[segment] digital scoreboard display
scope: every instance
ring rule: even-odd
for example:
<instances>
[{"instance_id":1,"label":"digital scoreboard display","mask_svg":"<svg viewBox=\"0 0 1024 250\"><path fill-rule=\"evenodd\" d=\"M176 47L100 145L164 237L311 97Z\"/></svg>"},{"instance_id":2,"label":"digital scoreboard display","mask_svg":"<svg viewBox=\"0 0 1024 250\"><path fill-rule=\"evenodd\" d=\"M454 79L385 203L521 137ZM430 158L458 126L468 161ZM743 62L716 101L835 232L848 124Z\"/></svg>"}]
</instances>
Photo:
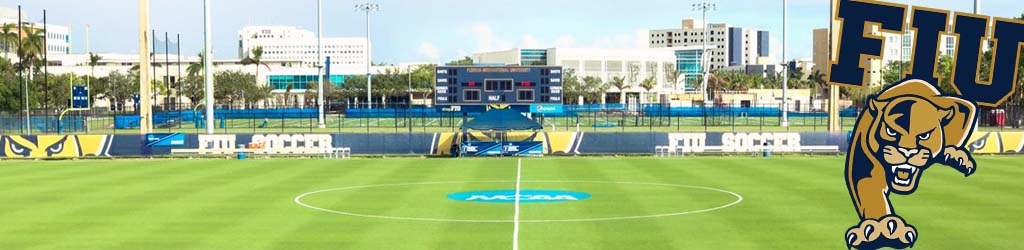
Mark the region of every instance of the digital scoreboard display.
<instances>
[{"instance_id":1,"label":"digital scoreboard display","mask_svg":"<svg viewBox=\"0 0 1024 250\"><path fill-rule=\"evenodd\" d=\"M85 109L90 108L89 101L89 94L87 86L72 86L71 93L71 108L78 109Z\"/></svg>"},{"instance_id":2,"label":"digital scoreboard display","mask_svg":"<svg viewBox=\"0 0 1024 250\"><path fill-rule=\"evenodd\" d=\"M488 107L503 107L507 106L524 112L541 113L560 111L562 103L562 67L558 66L443 66L437 67L435 91L436 104L440 109L448 111L479 111Z\"/></svg>"}]
</instances>

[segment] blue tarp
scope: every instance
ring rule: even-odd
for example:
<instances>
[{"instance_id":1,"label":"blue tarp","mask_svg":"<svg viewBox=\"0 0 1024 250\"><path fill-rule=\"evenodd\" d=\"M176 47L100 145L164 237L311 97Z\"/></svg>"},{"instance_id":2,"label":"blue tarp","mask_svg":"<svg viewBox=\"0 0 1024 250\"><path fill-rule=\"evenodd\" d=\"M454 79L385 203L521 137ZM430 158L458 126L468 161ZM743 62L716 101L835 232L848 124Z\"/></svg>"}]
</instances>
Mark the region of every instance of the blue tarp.
<instances>
[{"instance_id":1,"label":"blue tarp","mask_svg":"<svg viewBox=\"0 0 1024 250\"><path fill-rule=\"evenodd\" d=\"M517 130L538 130L543 128L540 124L524 116L517 111L510 109L492 109L491 111L478 115L472 120L462 125L463 130L471 129L476 130L496 130L500 131Z\"/></svg>"}]
</instances>

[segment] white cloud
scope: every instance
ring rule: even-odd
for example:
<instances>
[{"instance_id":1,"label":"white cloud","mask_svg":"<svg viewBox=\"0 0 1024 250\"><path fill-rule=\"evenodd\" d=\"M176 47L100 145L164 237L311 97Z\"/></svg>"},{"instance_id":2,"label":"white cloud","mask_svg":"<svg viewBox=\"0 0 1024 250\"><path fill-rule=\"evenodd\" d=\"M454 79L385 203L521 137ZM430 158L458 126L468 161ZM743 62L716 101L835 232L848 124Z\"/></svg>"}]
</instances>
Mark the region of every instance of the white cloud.
<instances>
[{"instance_id":1,"label":"white cloud","mask_svg":"<svg viewBox=\"0 0 1024 250\"><path fill-rule=\"evenodd\" d=\"M773 37L769 37L769 44L770 52L769 56L770 62L775 63L780 63L783 61L782 50L783 46L782 45L781 39ZM793 55L792 51L787 51L787 54ZM789 48L792 49L792 47Z\"/></svg>"},{"instance_id":2,"label":"white cloud","mask_svg":"<svg viewBox=\"0 0 1024 250\"><path fill-rule=\"evenodd\" d=\"M489 23L478 22L470 25L469 31L471 35L476 41L476 47L475 51L488 51L503 50L512 48L513 43L498 37Z\"/></svg>"},{"instance_id":3,"label":"white cloud","mask_svg":"<svg viewBox=\"0 0 1024 250\"><path fill-rule=\"evenodd\" d=\"M418 54L432 61L437 61L440 57L440 50L433 45L432 43L424 41L419 46L417 50Z\"/></svg>"},{"instance_id":4,"label":"white cloud","mask_svg":"<svg viewBox=\"0 0 1024 250\"><path fill-rule=\"evenodd\" d=\"M541 43L539 39L538 39L534 36L530 34L525 34L522 39L521 46L523 48L541 48L546 46L541 45Z\"/></svg>"},{"instance_id":5,"label":"white cloud","mask_svg":"<svg viewBox=\"0 0 1024 250\"><path fill-rule=\"evenodd\" d=\"M554 43L554 47L572 47L575 45L576 41L575 37L573 35L569 34L564 34L555 39Z\"/></svg>"},{"instance_id":6,"label":"white cloud","mask_svg":"<svg viewBox=\"0 0 1024 250\"><path fill-rule=\"evenodd\" d=\"M647 43L649 42L648 38L649 34L649 30L638 29L628 33L614 34L610 36L601 37L597 39L592 43L592 47L599 48L644 48L648 47Z\"/></svg>"}]
</instances>

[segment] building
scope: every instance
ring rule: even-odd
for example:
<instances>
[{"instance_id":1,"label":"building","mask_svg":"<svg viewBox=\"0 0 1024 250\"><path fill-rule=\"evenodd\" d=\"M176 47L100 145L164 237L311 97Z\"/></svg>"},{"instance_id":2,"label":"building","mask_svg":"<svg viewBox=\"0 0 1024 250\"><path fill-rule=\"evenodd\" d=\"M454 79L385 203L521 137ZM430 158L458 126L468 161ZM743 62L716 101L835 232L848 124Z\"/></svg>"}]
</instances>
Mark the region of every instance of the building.
<instances>
[{"instance_id":1,"label":"building","mask_svg":"<svg viewBox=\"0 0 1024 250\"><path fill-rule=\"evenodd\" d=\"M47 53L51 55L71 54L70 29L66 26L57 25L52 23L45 24L46 31L45 38L45 45ZM18 10L14 8L0 7L0 25L18 25ZM27 30L43 30L44 25L41 21L37 22L28 21L31 20L23 8L21 20L23 27ZM16 48L16 44L8 44L0 40L0 51L7 53L12 53Z\"/></svg>"},{"instance_id":2,"label":"building","mask_svg":"<svg viewBox=\"0 0 1024 250\"><path fill-rule=\"evenodd\" d=\"M909 29L903 34L893 33L886 33L880 32L878 26L872 26L872 35L880 36L884 37L882 52L883 52L882 59L869 59L867 71L868 75L868 82L872 84L882 84L882 72L887 64L898 62L908 62L912 60L914 45L915 33ZM821 71L823 74L829 64L828 51L828 28L814 29L813 40L813 59L814 69L811 71ZM951 56L955 53L957 37L948 35L941 35L939 39L939 45L938 47L940 56ZM833 28L836 32L832 36L832 41L838 41L838 25L833 23ZM837 48L838 42L832 42L832 48L834 52ZM953 30L950 24L949 30Z\"/></svg>"},{"instance_id":3,"label":"building","mask_svg":"<svg viewBox=\"0 0 1024 250\"><path fill-rule=\"evenodd\" d=\"M244 58L250 55L250 51L261 46L263 50L262 60L270 62L297 62L307 67L317 67L317 37L314 32L296 27L290 26L247 26L238 31L238 58ZM336 37L330 38L324 37L322 41L323 53L324 58L330 57L332 69L349 68L362 68L364 74L367 62L367 40L362 37Z\"/></svg>"},{"instance_id":4,"label":"building","mask_svg":"<svg viewBox=\"0 0 1024 250\"><path fill-rule=\"evenodd\" d=\"M769 32L767 31L736 27L722 23L717 24L710 24L710 31L708 35L709 57L710 70L717 70L732 66L748 64L756 64L764 62L770 54L769 39ZM658 29L650 31L649 44L650 48L663 48L704 46L704 27L696 27L694 19L684 19L680 29Z\"/></svg>"},{"instance_id":5,"label":"building","mask_svg":"<svg viewBox=\"0 0 1024 250\"><path fill-rule=\"evenodd\" d=\"M536 66L544 65L551 66L561 66L567 71L572 71L578 78L595 77L606 83L617 77L623 78L626 86L622 89L610 88L606 93L617 93L612 95L606 95L602 100L609 103L639 103L658 102L662 95L687 90L688 83L696 79L701 73L700 57L702 53L700 47L688 47L657 48L607 49L583 48L514 49L498 51L475 53L471 56L475 63L482 64ZM657 86L649 91L639 86L646 78L653 78ZM677 71L679 75L674 80L672 74Z\"/></svg>"},{"instance_id":6,"label":"building","mask_svg":"<svg viewBox=\"0 0 1024 250\"><path fill-rule=\"evenodd\" d=\"M305 66L302 62L277 61L267 63L267 67L261 66L256 83L269 85L272 89L273 97L261 103L267 105L305 105L307 89L315 85L309 84L317 82L317 68ZM138 54L128 54L98 53L101 59L95 67L89 66L89 56L85 54L75 54L51 56L50 61L49 72L53 74L60 74L71 73L82 76L93 74L98 77L106 76L113 72L128 73L131 69L139 64ZM155 66L152 72L153 78L167 85L170 91L165 95L156 95L154 104L158 106L166 104L189 103L188 98L177 96L177 83L187 75L187 68L191 64L200 62L200 57L183 55L180 59L174 54L167 55L157 54L152 62ZM256 65L242 65L239 59L216 59L212 61L216 73L228 71L239 71L250 74L256 75ZM331 68L330 76L324 79L339 87L349 77L365 74L365 68L342 67L338 69ZM371 70L376 73L383 72L388 69L403 70L392 66L374 66ZM93 107L106 107L110 105L105 100L97 100Z\"/></svg>"}]
</instances>

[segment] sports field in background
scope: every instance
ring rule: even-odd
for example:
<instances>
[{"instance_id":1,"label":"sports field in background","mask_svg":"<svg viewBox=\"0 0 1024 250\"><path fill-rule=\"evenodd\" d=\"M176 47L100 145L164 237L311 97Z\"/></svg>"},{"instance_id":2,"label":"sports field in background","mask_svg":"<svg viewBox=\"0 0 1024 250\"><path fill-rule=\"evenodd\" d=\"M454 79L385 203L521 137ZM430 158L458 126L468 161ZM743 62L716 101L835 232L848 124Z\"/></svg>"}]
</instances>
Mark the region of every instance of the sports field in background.
<instances>
[{"instance_id":1,"label":"sports field in background","mask_svg":"<svg viewBox=\"0 0 1024 250\"><path fill-rule=\"evenodd\" d=\"M0 161L0 249L512 249L514 204L510 203L479 203L447 199L449 193L479 190L514 190L518 158L460 159L395 158L335 160L303 159L197 160L150 160ZM769 159L747 156L666 159L644 158L522 158L522 189L566 190L589 193L590 199L552 203L523 203L520 208L519 249L845 249L843 233L858 220L845 188L842 156L777 156ZM1017 249L1024 230L1024 181L1024 156L979 156L977 174L967 178L948 167L936 165L924 172L918 192L910 196L892 195L894 208L921 231L917 249Z\"/></svg>"}]
</instances>

